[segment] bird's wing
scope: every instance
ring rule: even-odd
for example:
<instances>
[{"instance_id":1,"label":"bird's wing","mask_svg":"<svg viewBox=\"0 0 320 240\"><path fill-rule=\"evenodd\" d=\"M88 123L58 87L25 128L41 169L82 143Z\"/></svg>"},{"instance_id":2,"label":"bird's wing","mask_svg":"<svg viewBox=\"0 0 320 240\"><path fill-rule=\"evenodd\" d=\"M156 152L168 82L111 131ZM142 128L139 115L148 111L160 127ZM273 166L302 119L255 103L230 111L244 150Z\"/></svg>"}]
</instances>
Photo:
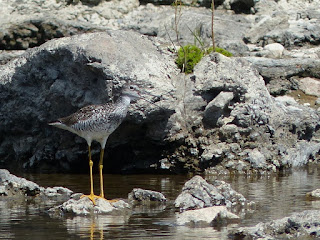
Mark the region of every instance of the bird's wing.
<instances>
[{"instance_id":1,"label":"bird's wing","mask_svg":"<svg viewBox=\"0 0 320 240\"><path fill-rule=\"evenodd\" d=\"M66 125L71 127L79 123L85 124L87 122L93 121L99 118L109 116L108 112L112 112L112 111L114 107L110 104L105 104L107 105L90 105L82 108L76 112L66 117L62 118L59 119L60 122Z\"/></svg>"}]
</instances>

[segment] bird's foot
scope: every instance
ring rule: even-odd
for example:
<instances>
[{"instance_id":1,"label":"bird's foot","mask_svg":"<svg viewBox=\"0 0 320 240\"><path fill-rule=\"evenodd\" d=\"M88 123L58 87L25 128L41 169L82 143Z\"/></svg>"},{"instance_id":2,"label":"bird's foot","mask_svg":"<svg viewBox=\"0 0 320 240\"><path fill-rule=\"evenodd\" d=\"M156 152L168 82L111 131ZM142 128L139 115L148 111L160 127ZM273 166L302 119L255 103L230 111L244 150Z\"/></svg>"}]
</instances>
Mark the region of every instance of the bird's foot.
<instances>
[{"instance_id":1,"label":"bird's foot","mask_svg":"<svg viewBox=\"0 0 320 240\"><path fill-rule=\"evenodd\" d=\"M94 205L96 205L95 200L96 199L98 198L103 199L109 202L109 203L113 203L119 201L118 199L114 199L110 200L107 199L102 196L94 195L95 194L92 194L88 195L83 195L79 198L87 197L92 201Z\"/></svg>"}]
</instances>

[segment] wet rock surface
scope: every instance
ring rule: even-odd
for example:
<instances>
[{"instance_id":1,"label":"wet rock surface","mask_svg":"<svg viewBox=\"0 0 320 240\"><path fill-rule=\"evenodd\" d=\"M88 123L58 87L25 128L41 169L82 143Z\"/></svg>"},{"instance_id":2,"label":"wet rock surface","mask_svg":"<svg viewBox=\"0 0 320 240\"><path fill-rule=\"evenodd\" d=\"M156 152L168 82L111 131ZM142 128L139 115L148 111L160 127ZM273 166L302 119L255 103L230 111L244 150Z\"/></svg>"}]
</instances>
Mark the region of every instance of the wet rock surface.
<instances>
[{"instance_id":1,"label":"wet rock surface","mask_svg":"<svg viewBox=\"0 0 320 240\"><path fill-rule=\"evenodd\" d=\"M165 196L161 193L154 191L150 190L146 190L138 188L134 188L131 193L128 194L128 198L129 202L166 202L167 200Z\"/></svg>"},{"instance_id":2,"label":"wet rock surface","mask_svg":"<svg viewBox=\"0 0 320 240\"><path fill-rule=\"evenodd\" d=\"M179 209L180 212L183 212L187 210L198 209L206 208L214 206L225 206L229 209L244 208L255 203L247 201L243 195L233 190L229 184L222 181L216 180L211 184L209 183L200 176L194 176L193 178L186 182L182 189L181 194L176 198L175 203L175 207Z\"/></svg>"},{"instance_id":3,"label":"wet rock surface","mask_svg":"<svg viewBox=\"0 0 320 240\"><path fill-rule=\"evenodd\" d=\"M253 227L241 228L235 231L229 235L229 239L293 239L291 238L299 239L318 238L320 234L319 223L319 218L320 210L311 210L309 211L304 211L300 213L296 213L284 218L264 223L260 223Z\"/></svg>"},{"instance_id":4,"label":"wet rock surface","mask_svg":"<svg viewBox=\"0 0 320 240\"><path fill-rule=\"evenodd\" d=\"M80 198L82 194L73 194L69 200L60 205L48 210L50 216L55 217L60 216L65 214L78 215L84 215L115 214L119 214L120 211L123 214L130 209L129 204L122 200L119 200L114 202L110 202L104 199L99 198L95 199L95 206L90 199L86 197Z\"/></svg>"}]
</instances>

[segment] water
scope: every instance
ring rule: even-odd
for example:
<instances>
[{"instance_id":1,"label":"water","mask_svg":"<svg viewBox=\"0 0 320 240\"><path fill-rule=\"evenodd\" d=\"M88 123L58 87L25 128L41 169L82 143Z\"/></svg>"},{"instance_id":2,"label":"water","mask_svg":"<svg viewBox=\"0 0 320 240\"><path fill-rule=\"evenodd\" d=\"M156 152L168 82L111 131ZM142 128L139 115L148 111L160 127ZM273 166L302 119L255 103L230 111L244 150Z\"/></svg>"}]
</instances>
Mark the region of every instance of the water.
<instances>
[{"instance_id":1,"label":"water","mask_svg":"<svg viewBox=\"0 0 320 240\"><path fill-rule=\"evenodd\" d=\"M243 215L240 223L226 226L218 230L211 227L201 228L191 228L180 226L175 226L175 212L172 206L174 200L180 192L183 185L192 176L170 175L105 175L105 193L108 198L127 198L127 194L135 187L160 191L169 199L169 203L165 206L144 207L138 206L132 210L132 214L125 216L65 217L58 219L52 219L43 211L47 206L42 207L32 202L15 203L12 199L1 198L0 205L0 239L30 239L34 240L51 239L59 240L72 239L173 239L227 239L228 231L237 227L254 225L261 221L266 221L285 217L294 212L298 212L309 209L320 209L320 201L307 201L305 197L306 193L320 187L320 168L314 166L307 169L298 170L279 176L245 177L225 177L221 179L230 183L235 190L241 193L248 199L257 203L257 210ZM46 174L37 175L25 175L24 177L37 183L42 186L64 186L74 191L88 193L88 175ZM98 183L97 175L94 180Z\"/></svg>"}]
</instances>

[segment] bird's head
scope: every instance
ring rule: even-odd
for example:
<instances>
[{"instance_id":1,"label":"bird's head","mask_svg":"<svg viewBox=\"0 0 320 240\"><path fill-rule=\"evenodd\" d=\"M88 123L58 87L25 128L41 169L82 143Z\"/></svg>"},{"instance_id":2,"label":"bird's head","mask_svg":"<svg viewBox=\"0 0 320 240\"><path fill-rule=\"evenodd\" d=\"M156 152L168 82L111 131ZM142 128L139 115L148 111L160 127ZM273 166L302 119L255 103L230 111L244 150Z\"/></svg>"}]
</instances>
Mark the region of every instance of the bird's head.
<instances>
[{"instance_id":1,"label":"bird's head","mask_svg":"<svg viewBox=\"0 0 320 240\"><path fill-rule=\"evenodd\" d=\"M122 91L122 95L125 96L129 97L131 101L135 101L141 98L142 98L141 93L141 92L138 87L139 86L133 85L128 85L124 86L124 87Z\"/></svg>"}]
</instances>

